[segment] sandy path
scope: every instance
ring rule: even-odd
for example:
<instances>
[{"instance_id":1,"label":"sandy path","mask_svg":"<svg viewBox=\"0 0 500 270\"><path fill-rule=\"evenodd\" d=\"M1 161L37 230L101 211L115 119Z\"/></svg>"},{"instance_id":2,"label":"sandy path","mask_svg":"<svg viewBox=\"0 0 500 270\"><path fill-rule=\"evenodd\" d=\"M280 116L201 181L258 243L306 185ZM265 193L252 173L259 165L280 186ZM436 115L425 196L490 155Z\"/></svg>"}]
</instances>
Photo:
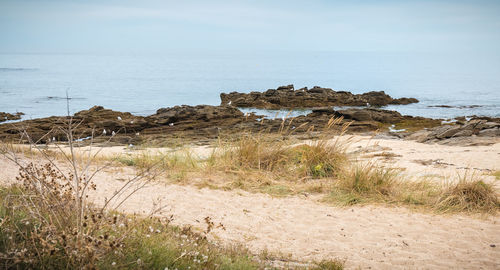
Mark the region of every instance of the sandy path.
<instances>
[{"instance_id":1,"label":"sandy path","mask_svg":"<svg viewBox=\"0 0 500 270\"><path fill-rule=\"evenodd\" d=\"M142 213L149 210L157 199L168 205L166 213L174 215L176 224L189 224L201 228L205 227L203 220L208 215L215 222L221 222L227 230L216 229L213 236L225 243L242 243L256 253L266 250L302 261L336 258L345 259L347 268L406 269L448 269L452 268L481 269L500 269L500 216L481 219L458 215L448 216L414 213L404 208L363 207L337 208L318 203L310 198L301 197L273 198L264 194L253 194L242 191L227 191L203 189L187 186L155 184L139 191L122 206L122 211ZM457 170L474 169L478 174L500 170L500 145L465 147L419 144L415 142L379 139L357 136L351 147L351 151L372 149L367 154L390 152L400 156L386 161L387 165L405 168L407 175L432 176L441 180L445 177L456 177ZM90 195L97 203L102 202L104 197L108 197L123 183L116 178L126 178L131 172L128 168L103 173L98 178L98 191ZM0 181L7 182L17 174L17 168L0 157ZM439 160L428 165L424 165L414 160ZM202 154L211 151L205 147L195 150ZM113 147L110 153L115 154L120 152L120 148ZM493 182L495 177L488 177Z\"/></svg>"}]
</instances>

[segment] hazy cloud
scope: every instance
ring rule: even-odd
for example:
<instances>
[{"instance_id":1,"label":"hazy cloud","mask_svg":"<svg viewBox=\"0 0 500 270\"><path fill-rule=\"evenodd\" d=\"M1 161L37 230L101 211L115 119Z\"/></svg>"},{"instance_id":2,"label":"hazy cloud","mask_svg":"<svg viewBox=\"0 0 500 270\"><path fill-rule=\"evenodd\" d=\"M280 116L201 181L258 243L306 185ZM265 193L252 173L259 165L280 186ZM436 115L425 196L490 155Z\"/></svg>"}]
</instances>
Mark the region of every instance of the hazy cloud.
<instances>
[{"instance_id":1,"label":"hazy cloud","mask_svg":"<svg viewBox=\"0 0 500 270\"><path fill-rule=\"evenodd\" d=\"M0 51L158 51L176 49L313 50L409 51L493 51L500 46L500 2L496 1L358 1L286 1L282 0L270 1L65 1L51 0L29 1L0 1L0 34L3 40L0 44Z\"/></svg>"}]
</instances>

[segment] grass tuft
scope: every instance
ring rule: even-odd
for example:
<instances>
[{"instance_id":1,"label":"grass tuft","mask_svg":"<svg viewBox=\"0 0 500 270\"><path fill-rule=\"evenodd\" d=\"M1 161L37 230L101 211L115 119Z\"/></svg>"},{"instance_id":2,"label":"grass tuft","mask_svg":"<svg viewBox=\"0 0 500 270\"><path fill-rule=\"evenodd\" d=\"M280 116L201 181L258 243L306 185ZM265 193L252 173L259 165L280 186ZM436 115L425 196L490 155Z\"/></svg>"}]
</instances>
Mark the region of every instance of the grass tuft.
<instances>
[{"instance_id":1,"label":"grass tuft","mask_svg":"<svg viewBox=\"0 0 500 270\"><path fill-rule=\"evenodd\" d=\"M323 270L340 270L344 269L344 262L337 260L324 260L320 262L319 262L315 268L312 269Z\"/></svg>"},{"instance_id":2,"label":"grass tuft","mask_svg":"<svg viewBox=\"0 0 500 270\"><path fill-rule=\"evenodd\" d=\"M340 188L361 195L380 195L387 196L392 194L396 182L396 178L398 175L396 170L384 168L372 163L361 164L361 162L353 165L351 169L345 170L339 178L337 185Z\"/></svg>"},{"instance_id":3,"label":"grass tuft","mask_svg":"<svg viewBox=\"0 0 500 270\"><path fill-rule=\"evenodd\" d=\"M472 177L468 179L465 175L457 184L449 186L437 200L435 207L439 212L475 212L496 213L500 208L500 202L498 198L498 195L493 186L481 180L476 180Z\"/></svg>"}]
</instances>

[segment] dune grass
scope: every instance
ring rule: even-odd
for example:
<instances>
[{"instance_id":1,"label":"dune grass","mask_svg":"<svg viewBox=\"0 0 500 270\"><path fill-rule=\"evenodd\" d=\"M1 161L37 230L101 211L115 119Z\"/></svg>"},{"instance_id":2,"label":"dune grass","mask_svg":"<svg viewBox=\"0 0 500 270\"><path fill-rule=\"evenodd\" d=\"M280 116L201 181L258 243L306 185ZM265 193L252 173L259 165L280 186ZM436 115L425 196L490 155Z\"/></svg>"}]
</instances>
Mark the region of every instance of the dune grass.
<instances>
[{"instance_id":1,"label":"dune grass","mask_svg":"<svg viewBox=\"0 0 500 270\"><path fill-rule=\"evenodd\" d=\"M285 140L281 141L274 136L257 138L249 136L236 141L220 141L208 157L198 157L187 149L175 152L161 153L141 152L137 154L115 156L111 158L115 165L130 166L142 171L154 164L158 164L166 181L178 184L188 184L203 188L230 190L237 189L268 194L277 197L306 194L323 196L320 200L325 203L340 206L375 204L403 206L438 213L477 213L496 214L500 208L498 190L479 176L458 176L459 181L446 181L442 184L426 179L408 179L397 169L387 168L374 161L357 161L354 156L349 156L341 142L336 141L330 144L322 141L297 144ZM250 145L258 145L255 152L250 150Z\"/></svg>"},{"instance_id":2,"label":"dune grass","mask_svg":"<svg viewBox=\"0 0 500 270\"><path fill-rule=\"evenodd\" d=\"M154 164L159 165L167 181L175 183L188 184L207 188L229 190L238 189L269 194L278 197L301 194L313 194L321 196L323 202L341 206L361 204L373 204L396 205L440 213L495 213L500 209L498 205L492 202L498 201L498 190L477 175L465 181L461 180L455 185L441 184L425 179L408 179L399 170L382 166L374 157L363 162L358 160L358 154L347 153L350 142L349 136L342 136L349 125L340 125L341 120L332 118L314 140L298 142L292 139L291 132L287 127L292 126L283 122L282 129L278 132L243 133L235 137L219 139L213 146L212 151L204 156L198 156L188 148L170 152L156 152L140 151L134 154L119 155L111 158L115 164L135 167L140 171L148 168ZM473 202L478 199L485 202Z\"/></svg>"},{"instance_id":3,"label":"dune grass","mask_svg":"<svg viewBox=\"0 0 500 270\"><path fill-rule=\"evenodd\" d=\"M477 178L473 175L464 174L456 184L445 187L443 191L438 198L434 206L438 211L443 212L488 212L495 213L500 207L500 201L496 192L492 184L485 183L484 181L476 179Z\"/></svg>"},{"instance_id":4,"label":"dune grass","mask_svg":"<svg viewBox=\"0 0 500 270\"><path fill-rule=\"evenodd\" d=\"M175 154L155 156L140 155L135 157L130 161L121 161L124 165L129 163L140 167L160 158L165 159L164 168L172 172L179 171L183 173L184 183L191 184L201 187L229 190L237 188L253 192L260 192L279 197L300 194L316 194L324 197L320 200L326 203L342 206L361 204L378 204L403 206L438 213L496 213L500 208L498 204L498 191L490 184L485 183L479 176L470 177L453 185L441 184L425 179L408 179L397 169L384 167L374 159L359 162L356 155L348 154L347 149L350 141L342 136L342 128L332 131L328 125L316 140L299 143L280 133L270 133L246 134L226 140L219 140L208 157L200 157L185 151Z\"/></svg>"}]
</instances>

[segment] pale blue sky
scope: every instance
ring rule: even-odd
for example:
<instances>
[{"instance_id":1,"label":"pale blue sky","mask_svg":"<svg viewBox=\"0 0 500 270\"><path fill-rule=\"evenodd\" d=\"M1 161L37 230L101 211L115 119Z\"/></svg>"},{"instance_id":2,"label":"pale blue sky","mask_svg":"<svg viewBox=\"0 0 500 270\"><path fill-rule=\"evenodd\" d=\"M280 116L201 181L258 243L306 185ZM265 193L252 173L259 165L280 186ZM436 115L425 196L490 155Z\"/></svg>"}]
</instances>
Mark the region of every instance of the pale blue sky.
<instances>
[{"instance_id":1,"label":"pale blue sky","mask_svg":"<svg viewBox=\"0 0 500 270\"><path fill-rule=\"evenodd\" d=\"M500 45L500 1L437 1L356 0L344 1L297 0L200 1L112 1L14 0L10 1L0 0L0 52L157 52L182 49L211 50L362 51L498 52Z\"/></svg>"}]
</instances>

